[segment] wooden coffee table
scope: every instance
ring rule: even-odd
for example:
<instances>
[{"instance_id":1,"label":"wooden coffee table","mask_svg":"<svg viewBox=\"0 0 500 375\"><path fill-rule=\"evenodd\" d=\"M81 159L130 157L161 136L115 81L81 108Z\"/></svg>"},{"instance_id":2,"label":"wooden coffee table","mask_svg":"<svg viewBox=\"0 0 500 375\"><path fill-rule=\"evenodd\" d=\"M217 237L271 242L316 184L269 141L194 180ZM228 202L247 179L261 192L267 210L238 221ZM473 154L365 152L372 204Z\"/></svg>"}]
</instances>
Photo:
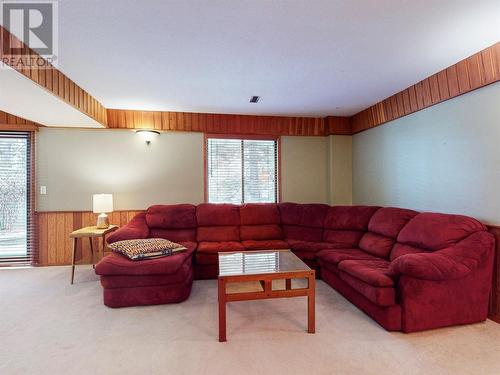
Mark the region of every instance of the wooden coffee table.
<instances>
[{"instance_id":1,"label":"wooden coffee table","mask_svg":"<svg viewBox=\"0 0 500 375\"><path fill-rule=\"evenodd\" d=\"M219 306L219 342L226 342L226 303L228 302L276 298L308 296L308 333L315 333L315 271L310 268L289 250L266 250L262 251L228 252L219 252L218 300ZM292 288L292 279L307 279L307 287ZM283 288L273 287L273 281L284 280Z\"/></svg>"}]
</instances>

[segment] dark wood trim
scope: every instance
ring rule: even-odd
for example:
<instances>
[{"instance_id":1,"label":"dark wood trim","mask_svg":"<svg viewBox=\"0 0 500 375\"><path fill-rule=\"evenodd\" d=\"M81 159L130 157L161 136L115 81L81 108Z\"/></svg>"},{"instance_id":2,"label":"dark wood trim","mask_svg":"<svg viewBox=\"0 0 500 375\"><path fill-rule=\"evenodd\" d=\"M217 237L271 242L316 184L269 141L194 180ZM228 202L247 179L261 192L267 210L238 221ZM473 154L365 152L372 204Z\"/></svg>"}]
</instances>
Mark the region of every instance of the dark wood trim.
<instances>
[{"instance_id":1,"label":"dark wood trim","mask_svg":"<svg viewBox=\"0 0 500 375\"><path fill-rule=\"evenodd\" d=\"M351 117L341 117L327 116L325 119L326 135L352 135L352 130Z\"/></svg>"},{"instance_id":2,"label":"dark wood trim","mask_svg":"<svg viewBox=\"0 0 500 375\"><path fill-rule=\"evenodd\" d=\"M254 115L219 114L178 112L122 110L120 109L108 109L107 114L109 128L132 129L148 129L170 131L185 131L238 136L242 135L249 136L323 136L339 134L347 134L350 127L349 118L330 116L325 118L317 117L260 116Z\"/></svg>"},{"instance_id":3,"label":"dark wood trim","mask_svg":"<svg viewBox=\"0 0 500 375\"><path fill-rule=\"evenodd\" d=\"M36 131L41 125L37 123L11 114L0 110L0 130L4 130L8 131L12 130L14 131L18 130L21 131Z\"/></svg>"},{"instance_id":4,"label":"dark wood trim","mask_svg":"<svg viewBox=\"0 0 500 375\"><path fill-rule=\"evenodd\" d=\"M499 81L500 77L500 42L491 46L449 67L366 109L356 114L351 117L351 134L355 134L381 125L385 123L399 118L474 90Z\"/></svg>"},{"instance_id":5,"label":"dark wood trim","mask_svg":"<svg viewBox=\"0 0 500 375\"><path fill-rule=\"evenodd\" d=\"M4 124L0 123L0 131L26 131L35 132L39 130L37 125L26 124L24 125Z\"/></svg>"},{"instance_id":6,"label":"dark wood trim","mask_svg":"<svg viewBox=\"0 0 500 375\"><path fill-rule=\"evenodd\" d=\"M41 87L81 112L107 127L107 112L103 105L64 74L40 56L2 26L0 24L0 59L16 71L30 79ZM21 48L24 52L23 57L19 58L9 59L11 55L18 56L11 50L14 48ZM30 63L30 61L36 61L36 64Z\"/></svg>"}]
</instances>

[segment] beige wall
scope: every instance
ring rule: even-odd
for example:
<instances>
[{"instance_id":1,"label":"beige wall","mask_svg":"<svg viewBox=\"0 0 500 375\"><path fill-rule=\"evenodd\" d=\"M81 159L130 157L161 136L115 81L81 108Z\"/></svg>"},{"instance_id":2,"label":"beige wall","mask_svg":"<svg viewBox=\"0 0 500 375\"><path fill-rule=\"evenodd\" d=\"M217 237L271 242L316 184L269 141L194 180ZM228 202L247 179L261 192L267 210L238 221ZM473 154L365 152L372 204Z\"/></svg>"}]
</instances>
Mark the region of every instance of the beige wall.
<instances>
[{"instance_id":1,"label":"beige wall","mask_svg":"<svg viewBox=\"0 0 500 375\"><path fill-rule=\"evenodd\" d=\"M335 135L335 136L328 136L329 147L328 164L329 204L342 205L350 205L352 202L352 136Z\"/></svg>"},{"instance_id":2,"label":"beige wall","mask_svg":"<svg viewBox=\"0 0 500 375\"><path fill-rule=\"evenodd\" d=\"M37 134L37 184L47 186L47 195L36 194L38 211L65 211L90 210L92 206L92 194L102 192L114 193L115 210L142 209L154 204L187 202L196 204L202 202L204 196L203 133L164 132L148 146L131 130L67 129L43 128ZM350 150L350 137L281 137L282 201L329 203L331 195L342 204L349 200L350 180L350 163L342 154ZM344 177L348 182L343 184Z\"/></svg>"},{"instance_id":3,"label":"beige wall","mask_svg":"<svg viewBox=\"0 0 500 375\"><path fill-rule=\"evenodd\" d=\"M102 192L113 193L115 209L142 209L152 204L185 202L200 203L204 198L203 181L204 177L203 162L203 133L175 132L162 133L149 147L131 130L56 129L40 129L37 138L37 175L38 185L47 185L47 195L37 195L39 211L70 210L90 210L92 206L92 194Z\"/></svg>"},{"instance_id":4,"label":"beige wall","mask_svg":"<svg viewBox=\"0 0 500 375\"><path fill-rule=\"evenodd\" d=\"M307 137L285 136L281 138L281 159L282 172L281 170L282 201L296 202L301 203L328 203L327 163L328 157L328 142L326 137Z\"/></svg>"},{"instance_id":5,"label":"beige wall","mask_svg":"<svg viewBox=\"0 0 500 375\"><path fill-rule=\"evenodd\" d=\"M486 222L500 224L500 83L496 83L378 127L353 136L353 188L354 202L358 204L372 204L397 206L425 210L468 214Z\"/></svg>"}]
</instances>

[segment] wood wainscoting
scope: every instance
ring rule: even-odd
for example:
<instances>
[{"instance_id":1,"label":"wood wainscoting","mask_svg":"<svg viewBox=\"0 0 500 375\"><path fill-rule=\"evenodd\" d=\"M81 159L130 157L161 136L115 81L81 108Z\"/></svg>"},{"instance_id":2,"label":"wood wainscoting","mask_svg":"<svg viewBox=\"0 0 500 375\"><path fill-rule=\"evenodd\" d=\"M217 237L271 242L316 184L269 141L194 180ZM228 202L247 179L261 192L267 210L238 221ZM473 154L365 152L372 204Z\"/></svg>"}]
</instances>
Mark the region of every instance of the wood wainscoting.
<instances>
[{"instance_id":1,"label":"wood wainscoting","mask_svg":"<svg viewBox=\"0 0 500 375\"><path fill-rule=\"evenodd\" d=\"M97 215L89 211L69 212L36 212L36 219L38 251L36 264L40 266L65 265L71 264L72 241L68 236L72 231L83 227L96 225ZM142 212L141 210L128 210L126 211L116 211L108 215L111 223L121 227L128 223L137 213ZM78 241L76 258L79 263L84 263L89 264L91 260L90 246L88 241ZM93 240L94 249L102 249L102 241L99 237Z\"/></svg>"},{"instance_id":2,"label":"wood wainscoting","mask_svg":"<svg viewBox=\"0 0 500 375\"><path fill-rule=\"evenodd\" d=\"M495 257L493 273L492 290L491 294L490 305L489 318L499 323L500 323L500 226L488 225L489 230L495 237Z\"/></svg>"}]
</instances>

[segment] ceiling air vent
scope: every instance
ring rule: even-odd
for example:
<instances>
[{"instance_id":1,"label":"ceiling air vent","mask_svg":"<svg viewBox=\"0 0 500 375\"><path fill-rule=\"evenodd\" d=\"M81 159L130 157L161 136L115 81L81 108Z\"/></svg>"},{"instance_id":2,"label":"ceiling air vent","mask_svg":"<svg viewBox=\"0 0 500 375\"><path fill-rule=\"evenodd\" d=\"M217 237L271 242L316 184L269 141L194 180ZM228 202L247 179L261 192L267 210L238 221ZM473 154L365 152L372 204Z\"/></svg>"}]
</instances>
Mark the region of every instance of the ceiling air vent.
<instances>
[{"instance_id":1,"label":"ceiling air vent","mask_svg":"<svg viewBox=\"0 0 500 375\"><path fill-rule=\"evenodd\" d=\"M257 103L259 101L260 97L258 96L253 96L251 97L249 102L252 103Z\"/></svg>"}]
</instances>

